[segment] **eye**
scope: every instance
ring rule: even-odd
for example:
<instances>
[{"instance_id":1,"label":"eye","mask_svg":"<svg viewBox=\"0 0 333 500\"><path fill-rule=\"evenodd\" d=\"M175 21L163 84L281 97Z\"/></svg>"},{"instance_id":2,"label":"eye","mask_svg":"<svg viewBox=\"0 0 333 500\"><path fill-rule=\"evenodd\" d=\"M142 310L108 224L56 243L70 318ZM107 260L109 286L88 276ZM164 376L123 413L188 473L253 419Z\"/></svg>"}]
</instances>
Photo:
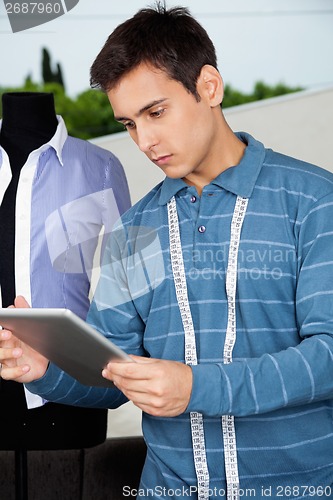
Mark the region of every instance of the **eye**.
<instances>
[{"instance_id":1,"label":"eye","mask_svg":"<svg viewBox=\"0 0 333 500\"><path fill-rule=\"evenodd\" d=\"M123 122L124 127L128 130L130 129L134 129L135 127L135 123L133 121L129 121L127 122Z\"/></svg>"},{"instance_id":2,"label":"eye","mask_svg":"<svg viewBox=\"0 0 333 500\"><path fill-rule=\"evenodd\" d=\"M155 111L152 111L150 112L150 116L153 118L158 118L164 113L165 109L166 108L162 108Z\"/></svg>"}]
</instances>

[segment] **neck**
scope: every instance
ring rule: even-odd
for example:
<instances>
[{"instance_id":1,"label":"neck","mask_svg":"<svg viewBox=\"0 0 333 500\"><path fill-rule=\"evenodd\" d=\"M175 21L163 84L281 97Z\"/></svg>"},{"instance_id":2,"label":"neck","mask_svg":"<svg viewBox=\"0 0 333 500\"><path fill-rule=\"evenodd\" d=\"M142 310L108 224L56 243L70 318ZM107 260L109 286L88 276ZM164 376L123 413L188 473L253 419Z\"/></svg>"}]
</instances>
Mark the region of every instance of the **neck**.
<instances>
[{"instance_id":1,"label":"neck","mask_svg":"<svg viewBox=\"0 0 333 500\"><path fill-rule=\"evenodd\" d=\"M3 110L2 125L0 133L0 144L6 150L12 165L13 161L17 166L22 166L25 162L30 152L38 148L49 141L54 135L58 125L54 105L53 95L45 93L23 93L5 93L2 97L2 104Z\"/></svg>"},{"instance_id":2,"label":"neck","mask_svg":"<svg viewBox=\"0 0 333 500\"><path fill-rule=\"evenodd\" d=\"M216 128L216 133L212 145L211 154L200 171L193 172L185 178L182 179L188 184L196 187L198 194L201 196L203 188L210 183L219 175L224 171L231 167L238 165L243 157L246 145L234 134L222 115L222 120L220 120L220 126Z\"/></svg>"}]
</instances>

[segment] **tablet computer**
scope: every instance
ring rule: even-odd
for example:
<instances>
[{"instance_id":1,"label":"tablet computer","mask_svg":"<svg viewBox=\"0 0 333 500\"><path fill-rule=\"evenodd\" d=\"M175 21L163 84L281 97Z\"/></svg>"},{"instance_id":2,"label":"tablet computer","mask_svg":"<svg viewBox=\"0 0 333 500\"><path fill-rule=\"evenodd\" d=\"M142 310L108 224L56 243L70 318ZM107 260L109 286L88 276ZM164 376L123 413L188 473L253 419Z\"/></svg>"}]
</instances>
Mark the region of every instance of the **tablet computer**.
<instances>
[{"instance_id":1,"label":"tablet computer","mask_svg":"<svg viewBox=\"0 0 333 500\"><path fill-rule=\"evenodd\" d=\"M0 325L9 330L19 339L30 346L84 385L109 387L113 386L112 382L102 377L101 372L108 362L112 360L133 361L127 354L70 310L53 308L1 308L0 313Z\"/></svg>"}]
</instances>

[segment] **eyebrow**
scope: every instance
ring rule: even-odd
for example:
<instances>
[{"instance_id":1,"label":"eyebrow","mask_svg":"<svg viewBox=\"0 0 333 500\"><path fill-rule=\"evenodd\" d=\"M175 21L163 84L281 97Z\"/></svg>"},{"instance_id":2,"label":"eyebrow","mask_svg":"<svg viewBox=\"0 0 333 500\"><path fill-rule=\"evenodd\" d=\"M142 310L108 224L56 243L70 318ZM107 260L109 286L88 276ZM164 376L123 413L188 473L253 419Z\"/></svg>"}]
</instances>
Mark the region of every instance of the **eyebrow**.
<instances>
[{"instance_id":1,"label":"eyebrow","mask_svg":"<svg viewBox=\"0 0 333 500\"><path fill-rule=\"evenodd\" d=\"M166 98L160 98L162 99L155 100L149 103L140 109L135 115L136 117L140 117L142 114L150 109L155 106L162 103L168 99ZM131 120L129 118L118 116L114 116L115 120L120 122L121 121Z\"/></svg>"}]
</instances>

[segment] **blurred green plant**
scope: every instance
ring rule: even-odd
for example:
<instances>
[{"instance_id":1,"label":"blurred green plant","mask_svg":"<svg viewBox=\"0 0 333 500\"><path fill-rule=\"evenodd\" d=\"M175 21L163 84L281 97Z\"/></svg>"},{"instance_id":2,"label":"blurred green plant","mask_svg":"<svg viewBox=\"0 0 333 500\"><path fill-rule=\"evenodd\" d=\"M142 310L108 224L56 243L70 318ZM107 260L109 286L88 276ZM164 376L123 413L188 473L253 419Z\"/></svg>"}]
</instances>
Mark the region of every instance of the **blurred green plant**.
<instances>
[{"instance_id":1,"label":"blurred green plant","mask_svg":"<svg viewBox=\"0 0 333 500\"><path fill-rule=\"evenodd\" d=\"M51 56L49 52L46 48L42 48L42 75L44 83L53 83L51 82L59 83L65 89L64 81L61 66L58 62L56 66L56 70L53 70L52 67Z\"/></svg>"},{"instance_id":2,"label":"blurred green plant","mask_svg":"<svg viewBox=\"0 0 333 500\"><path fill-rule=\"evenodd\" d=\"M275 85L270 86L261 81L259 81L255 84L253 92L249 94L243 93L233 88L231 85L227 84L225 86L224 93L224 97L222 105L223 108L240 105L265 99L279 96L303 90L303 87L292 87L288 86L283 83L279 83Z\"/></svg>"}]
</instances>

